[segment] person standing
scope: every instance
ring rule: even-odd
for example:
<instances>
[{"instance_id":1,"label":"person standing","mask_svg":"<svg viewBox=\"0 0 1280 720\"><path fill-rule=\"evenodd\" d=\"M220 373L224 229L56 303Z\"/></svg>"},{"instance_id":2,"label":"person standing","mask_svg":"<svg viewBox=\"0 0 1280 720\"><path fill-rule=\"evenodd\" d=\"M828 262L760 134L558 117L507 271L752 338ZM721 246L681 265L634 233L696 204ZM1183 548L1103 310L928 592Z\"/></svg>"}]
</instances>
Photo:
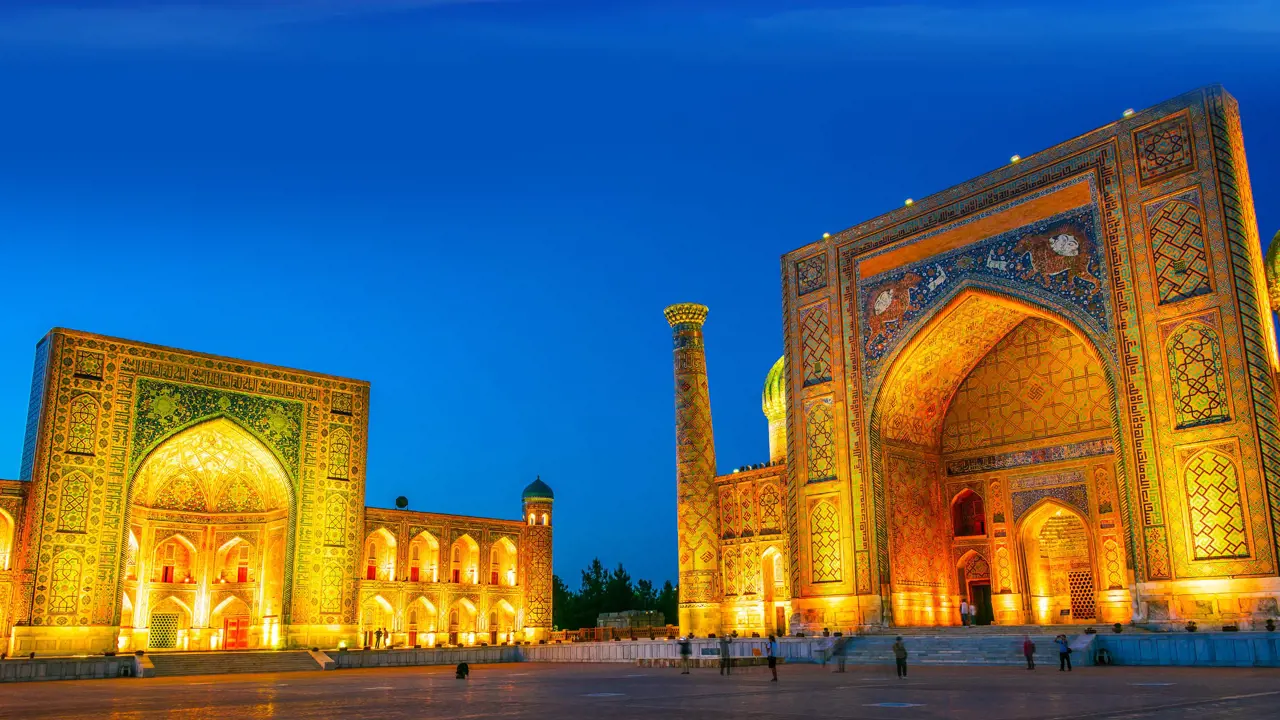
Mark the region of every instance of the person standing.
<instances>
[{"instance_id":1,"label":"person standing","mask_svg":"<svg viewBox=\"0 0 1280 720\"><path fill-rule=\"evenodd\" d=\"M1035 643L1031 639L1029 635L1024 635L1023 651L1027 664L1027 670L1035 670L1034 654L1036 649Z\"/></svg>"},{"instance_id":2,"label":"person standing","mask_svg":"<svg viewBox=\"0 0 1280 720\"><path fill-rule=\"evenodd\" d=\"M901 679L906 679L907 675L907 661L908 653L906 649L901 636L897 636L893 648L896 664L897 676Z\"/></svg>"},{"instance_id":3,"label":"person standing","mask_svg":"<svg viewBox=\"0 0 1280 720\"><path fill-rule=\"evenodd\" d=\"M687 637L681 637L678 643L682 669L682 674L690 674L691 640Z\"/></svg>"},{"instance_id":4,"label":"person standing","mask_svg":"<svg viewBox=\"0 0 1280 720\"><path fill-rule=\"evenodd\" d=\"M730 654L730 638L727 634L719 638L720 658L720 675L731 674L732 670Z\"/></svg>"},{"instance_id":5,"label":"person standing","mask_svg":"<svg viewBox=\"0 0 1280 720\"><path fill-rule=\"evenodd\" d=\"M778 643L774 635L768 635L767 652L768 654L767 659L768 667L772 674L772 681L775 682L778 680L777 673L777 659L779 648Z\"/></svg>"},{"instance_id":6,"label":"person standing","mask_svg":"<svg viewBox=\"0 0 1280 720\"><path fill-rule=\"evenodd\" d=\"M1060 671L1072 671L1070 655L1072 650L1066 637L1064 634L1060 634L1054 639L1059 651L1060 665Z\"/></svg>"},{"instance_id":7,"label":"person standing","mask_svg":"<svg viewBox=\"0 0 1280 720\"><path fill-rule=\"evenodd\" d=\"M960 606L960 613L963 626L968 627L970 623L971 606L968 604L967 599L962 599Z\"/></svg>"},{"instance_id":8,"label":"person standing","mask_svg":"<svg viewBox=\"0 0 1280 720\"><path fill-rule=\"evenodd\" d=\"M383 633L381 628L377 628L374 634L375 641L374 646L375 649L380 649L381 645Z\"/></svg>"}]
</instances>

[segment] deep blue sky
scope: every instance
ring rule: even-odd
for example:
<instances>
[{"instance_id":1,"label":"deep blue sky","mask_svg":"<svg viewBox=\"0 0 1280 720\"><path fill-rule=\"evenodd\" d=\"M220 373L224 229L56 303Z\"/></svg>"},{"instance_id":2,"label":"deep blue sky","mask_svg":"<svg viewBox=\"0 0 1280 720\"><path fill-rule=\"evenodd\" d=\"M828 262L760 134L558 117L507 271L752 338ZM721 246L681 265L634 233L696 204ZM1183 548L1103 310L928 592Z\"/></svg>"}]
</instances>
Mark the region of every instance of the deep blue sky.
<instances>
[{"instance_id":1,"label":"deep blue sky","mask_svg":"<svg viewBox=\"0 0 1280 720\"><path fill-rule=\"evenodd\" d=\"M368 504L386 506L403 493L415 509L516 517L521 488L538 473L557 490L556 571L571 578L594 555L656 580L675 577L674 443L669 332L660 310L673 301L708 303L707 340L720 469L767 459L759 393L764 374L781 351L779 255L792 248L997 167L1015 153L1029 154L1194 87L1220 81L1240 100L1261 230L1268 239L1280 226L1280 6L1275 2L1050 2L1019 4L920 0L914 4L741 0L434 2L407 0L315 0L291 2L8 2L0 9L0 476L17 476L34 342L55 325L370 380L373 384Z\"/></svg>"}]
</instances>

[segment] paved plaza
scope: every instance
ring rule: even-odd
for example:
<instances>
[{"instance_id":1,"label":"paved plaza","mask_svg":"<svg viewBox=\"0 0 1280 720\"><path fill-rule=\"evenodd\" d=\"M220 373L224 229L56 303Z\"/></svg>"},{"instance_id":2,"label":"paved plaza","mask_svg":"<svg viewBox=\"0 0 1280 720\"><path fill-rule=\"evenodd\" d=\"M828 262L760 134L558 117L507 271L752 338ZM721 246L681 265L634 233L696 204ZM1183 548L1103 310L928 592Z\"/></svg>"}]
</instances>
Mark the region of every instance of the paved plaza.
<instances>
[{"instance_id":1,"label":"paved plaza","mask_svg":"<svg viewBox=\"0 0 1280 720\"><path fill-rule=\"evenodd\" d=\"M1021 720L1060 718L1273 718L1280 699L1280 670L1178 668L1081 668L1070 674L1044 667L1034 672L1008 667L919 667L906 682L895 679L892 667L852 667L843 676L814 665L781 667L779 683L771 683L766 668L749 668L724 679L714 670L697 670L687 677L668 669L643 669L627 665L569 665L525 663L474 667L470 681L455 680L451 667L435 667L126 680L29 683L0 686L0 716L29 719L179 717L187 720L249 718L583 718L617 720L636 718L862 718Z\"/></svg>"}]
</instances>

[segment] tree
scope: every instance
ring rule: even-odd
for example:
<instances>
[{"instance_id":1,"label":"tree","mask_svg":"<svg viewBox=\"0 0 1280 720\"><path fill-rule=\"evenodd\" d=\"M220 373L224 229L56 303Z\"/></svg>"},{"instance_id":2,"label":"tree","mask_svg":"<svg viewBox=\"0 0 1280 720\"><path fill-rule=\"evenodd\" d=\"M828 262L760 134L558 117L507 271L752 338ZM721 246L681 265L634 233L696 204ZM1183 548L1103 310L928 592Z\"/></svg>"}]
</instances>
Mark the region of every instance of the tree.
<instances>
[{"instance_id":1,"label":"tree","mask_svg":"<svg viewBox=\"0 0 1280 720\"><path fill-rule=\"evenodd\" d=\"M553 575L553 627L560 629L576 629L576 617L578 598L576 594L572 591L568 587L558 575Z\"/></svg>"},{"instance_id":2,"label":"tree","mask_svg":"<svg viewBox=\"0 0 1280 720\"><path fill-rule=\"evenodd\" d=\"M666 623L674 625L679 623L678 610L678 587L673 585L668 579L664 584L661 590L658 594L656 602L656 608L664 614Z\"/></svg>"},{"instance_id":3,"label":"tree","mask_svg":"<svg viewBox=\"0 0 1280 720\"><path fill-rule=\"evenodd\" d=\"M635 583L634 600L634 608L640 610L656 610L657 599L657 595L652 582L646 579L640 579Z\"/></svg>"},{"instance_id":4,"label":"tree","mask_svg":"<svg viewBox=\"0 0 1280 720\"><path fill-rule=\"evenodd\" d=\"M609 576L606 585L600 612L621 612L633 609L634 597L634 590L630 576L620 562L617 567Z\"/></svg>"},{"instance_id":5,"label":"tree","mask_svg":"<svg viewBox=\"0 0 1280 720\"><path fill-rule=\"evenodd\" d=\"M644 579L634 581L621 563L611 572L596 557L581 573L581 582L578 591L571 590L560 576L553 576L553 624L560 629L571 630L596 627L599 614L635 610L656 610L663 612L667 623L677 623L678 598L676 588L667 580L661 590L656 592L652 582Z\"/></svg>"}]
</instances>

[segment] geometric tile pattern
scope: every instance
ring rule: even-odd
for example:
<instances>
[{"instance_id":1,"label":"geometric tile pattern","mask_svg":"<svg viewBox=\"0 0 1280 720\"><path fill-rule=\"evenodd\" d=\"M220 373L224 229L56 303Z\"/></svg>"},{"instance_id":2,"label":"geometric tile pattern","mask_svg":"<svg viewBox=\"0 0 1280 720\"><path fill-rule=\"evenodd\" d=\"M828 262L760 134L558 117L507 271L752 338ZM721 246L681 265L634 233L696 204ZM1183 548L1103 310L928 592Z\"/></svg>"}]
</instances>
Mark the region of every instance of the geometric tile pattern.
<instances>
[{"instance_id":1,"label":"geometric tile pattern","mask_svg":"<svg viewBox=\"0 0 1280 720\"><path fill-rule=\"evenodd\" d=\"M326 510L324 533L324 545L332 547L344 547L347 539L347 503L344 497L336 495L329 499Z\"/></svg>"},{"instance_id":2,"label":"geometric tile pattern","mask_svg":"<svg viewBox=\"0 0 1280 720\"><path fill-rule=\"evenodd\" d=\"M771 531L777 531L781 529L780 519L781 513L781 497L775 486L770 483L762 487L759 497L760 511L760 532Z\"/></svg>"},{"instance_id":3,"label":"geometric tile pattern","mask_svg":"<svg viewBox=\"0 0 1280 720\"><path fill-rule=\"evenodd\" d=\"M895 589L936 587L952 572L945 568L944 552L946 547L943 532L947 525L938 488L936 463L894 454L887 456L885 462L888 509L890 516L890 545L893 555L891 573Z\"/></svg>"},{"instance_id":4,"label":"geometric tile pattern","mask_svg":"<svg viewBox=\"0 0 1280 720\"><path fill-rule=\"evenodd\" d=\"M722 557L723 579L723 591L725 595L737 595L739 592L739 550L736 548L728 548L723 551Z\"/></svg>"},{"instance_id":5,"label":"geometric tile pattern","mask_svg":"<svg viewBox=\"0 0 1280 720\"><path fill-rule=\"evenodd\" d=\"M1002 593L1007 593L1012 592L1011 576L1009 552L1006 547L999 547L996 552L999 581L999 586L998 591Z\"/></svg>"},{"instance_id":6,"label":"geometric tile pattern","mask_svg":"<svg viewBox=\"0 0 1280 720\"><path fill-rule=\"evenodd\" d=\"M341 563L331 559L326 564L322 575L320 607L320 613L340 613L342 609L342 596L345 576Z\"/></svg>"},{"instance_id":7,"label":"geometric tile pattern","mask_svg":"<svg viewBox=\"0 0 1280 720\"><path fill-rule=\"evenodd\" d=\"M89 485L88 480L81 472L73 472L62 479L61 488L61 498L58 522L58 531L85 533L89 502Z\"/></svg>"},{"instance_id":8,"label":"geometric tile pattern","mask_svg":"<svg viewBox=\"0 0 1280 720\"><path fill-rule=\"evenodd\" d=\"M78 350L76 353L75 368L75 376L101 380L103 375L104 358L102 353L88 350Z\"/></svg>"},{"instance_id":9,"label":"geometric tile pattern","mask_svg":"<svg viewBox=\"0 0 1280 720\"><path fill-rule=\"evenodd\" d=\"M810 515L812 570L812 583L840 581L842 573L840 547L840 524L838 514L833 501L824 500L814 505Z\"/></svg>"},{"instance_id":10,"label":"geometric tile pattern","mask_svg":"<svg viewBox=\"0 0 1280 720\"><path fill-rule=\"evenodd\" d=\"M826 287L827 283L827 261L825 253L796 262L796 266L798 290L797 295L802 296L810 292Z\"/></svg>"},{"instance_id":11,"label":"geometric tile pattern","mask_svg":"<svg viewBox=\"0 0 1280 720\"><path fill-rule=\"evenodd\" d=\"M1096 606L1095 591L1092 573L1088 571L1070 571L1068 577L1072 618L1077 620L1084 619L1091 619L1096 617Z\"/></svg>"},{"instance_id":12,"label":"geometric tile pattern","mask_svg":"<svg viewBox=\"0 0 1280 720\"><path fill-rule=\"evenodd\" d=\"M1111 415L1110 391L1101 367L1094 355L1076 335L1061 325L1033 316L1023 321L996 344L961 383L948 407L942 433L942 452L958 452L993 446L1021 443L1053 435L1084 432L1109 428Z\"/></svg>"},{"instance_id":13,"label":"geometric tile pattern","mask_svg":"<svg viewBox=\"0 0 1280 720\"><path fill-rule=\"evenodd\" d=\"M811 407L807 416L806 433L808 437L808 482L817 482L835 478L833 423L831 407L827 402L818 402Z\"/></svg>"},{"instance_id":14,"label":"geometric tile pattern","mask_svg":"<svg viewBox=\"0 0 1280 720\"><path fill-rule=\"evenodd\" d=\"M1119 589L1123 587L1124 582L1119 545L1114 538L1109 538L1103 542L1103 555L1105 575L1108 589Z\"/></svg>"},{"instance_id":15,"label":"geometric tile pattern","mask_svg":"<svg viewBox=\"0 0 1280 720\"><path fill-rule=\"evenodd\" d=\"M350 435L346 428L341 426L333 426L330 431L329 438L328 469L328 476L333 479L348 479L349 475L350 455Z\"/></svg>"},{"instance_id":16,"label":"geometric tile pattern","mask_svg":"<svg viewBox=\"0 0 1280 720\"><path fill-rule=\"evenodd\" d=\"M800 318L801 344L804 378L804 386L808 386L823 383L831 380L829 311L827 303L823 302L801 310Z\"/></svg>"},{"instance_id":17,"label":"geometric tile pattern","mask_svg":"<svg viewBox=\"0 0 1280 720\"><path fill-rule=\"evenodd\" d=\"M755 532L755 505L750 486L745 484L741 489L739 501L741 526L740 536L753 536Z\"/></svg>"},{"instance_id":18,"label":"geometric tile pattern","mask_svg":"<svg viewBox=\"0 0 1280 720\"><path fill-rule=\"evenodd\" d=\"M1192 202L1176 199L1147 208L1150 241L1155 265L1158 296L1160 304L1175 302L1211 292L1207 254L1202 219L1198 204L1198 191L1184 195Z\"/></svg>"},{"instance_id":19,"label":"geometric tile pattern","mask_svg":"<svg viewBox=\"0 0 1280 720\"><path fill-rule=\"evenodd\" d=\"M79 587L82 570L82 559L76 551L68 550L59 554L53 561L49 605L50 614L64 615L75 614L80 593Z\"/></svg>"},{"instance_id":20,"label":"geometric tile pattern","mask_svg":"<svg viewBox=\"0 0 1280 720\"><path fill-rule=\"evenodd\" d=\"M1186 114L1181 114L1134 132L1135 155L1140 181L1143 185L1191 170L1194 165L1194 145L1190 126Z\"/></svg>"},{"instance_id":21,"label":"geometric tile pattern","mask_svg":"<svg viewBox=\"0 0 1280 720\"><path fill-rule=\"evenodd\" d=\"M98 416L98 405L92 397L86 394L81 394L72 400L69 413L69 423L66 450L69 453L88 455L93 454L96 435L96 428Z\"/></svg>"},{"instance_id":22,"label":"geometric tile pattern","mask_svg":"<svg viewBox=\"0 0 1280 720\"><path fill-rule=\"evenodd\" d=\"M1013 511L1015 522L1020 521L1022 517L1030 508L1041 500L1047 498L1053 498L1079 511L1084 518L1090 517L1089 502L1087 486L1083 484L1073 484L1022 491L1012 492Z\"/></svg>"},{"instance_id":23,"label":"geometric tile pattern","mask_svg":"<svg viewBox=\"0 0 1280 720\"><path fill-rule=\"evenodd\" d=\"M1227 456L1210 449L1202 451L1191 458L1184 469L1184 473L1195 560L1243 557L1250 555L1245 526L1245 512L1235 463Z\"/></svg>"},{"instance_id":24,"label":"geometric tile pattern","mask_svg":"<svg viewBox=\"0 0 1280 720\"><path fill-rule=\"evenodd\" d=\"M721 536L727 538L732 538L737 536L740 530L739 526L738 507L732 485L720 488L720 506Z\"/></svg>"},{"instance_id":25,"label":"geometric tile pattern","mask_svg":"<svg viewBox=\"0 0 1280 720\"><path fill-rule=\"evenodd\" d=\"M1169 340L1167 353L1171 384L1173 389L1176 425L1179 429L1204 425L1229 420L1226 387L1222 369L1217 336L1214 329L1200 322L1186 322Z\"/></svg>"}]
</instances>

